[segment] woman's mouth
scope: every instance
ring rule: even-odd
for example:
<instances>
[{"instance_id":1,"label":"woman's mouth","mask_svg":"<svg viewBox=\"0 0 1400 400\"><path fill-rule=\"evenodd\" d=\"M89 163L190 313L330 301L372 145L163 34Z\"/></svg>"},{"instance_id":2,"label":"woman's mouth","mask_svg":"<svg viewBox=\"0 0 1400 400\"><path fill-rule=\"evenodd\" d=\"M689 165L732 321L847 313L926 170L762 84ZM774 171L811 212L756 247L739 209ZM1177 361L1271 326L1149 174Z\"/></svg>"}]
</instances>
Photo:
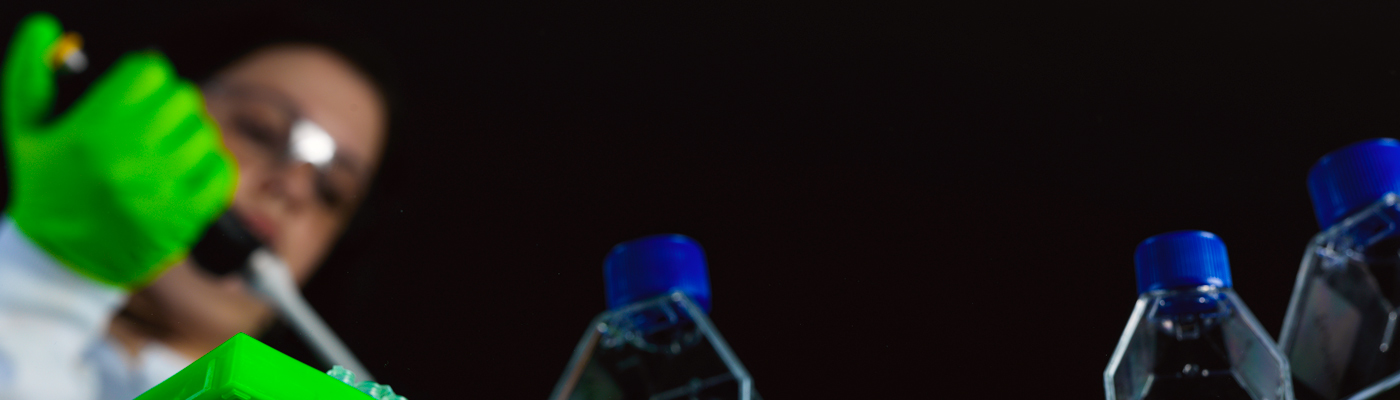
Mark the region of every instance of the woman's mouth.
<instances>
[{"instance_id":1,"label":"woman's mouth","mask_svg":"<svg viewBox=\"0 0 1400 400\"><path fill-rule=\"evenodd\" d=\"M261 241L264 245L271 246L278 236L278 230L276 224L269 218L255 212L238 211L237 213L255 237Z\"/></svg>"}]
</instances>

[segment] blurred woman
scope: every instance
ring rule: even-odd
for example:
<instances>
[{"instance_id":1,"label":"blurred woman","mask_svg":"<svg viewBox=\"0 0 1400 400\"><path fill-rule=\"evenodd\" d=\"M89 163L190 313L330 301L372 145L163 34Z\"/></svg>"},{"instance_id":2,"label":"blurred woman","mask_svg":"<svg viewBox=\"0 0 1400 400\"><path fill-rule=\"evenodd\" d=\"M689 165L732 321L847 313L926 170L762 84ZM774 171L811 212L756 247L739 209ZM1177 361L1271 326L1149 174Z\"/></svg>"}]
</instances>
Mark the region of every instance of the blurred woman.
<instances>
[{"instance_id":1,"label":"blurred woman","mask_svg":"<svg viewBox=\"0 0 1400 400\"><path fill-rule=\"evenodd\" d=\"M387 140L389 109L382 83L337 46L267 29L264 23L262 35L250 34L249 51L225 51L239 54L235 60L216 69L199 86L205 106L235 163L238 178L229 210L246 222L252 233L286 262L298 284L306 283L350 221L366 195ZM53 367L78 371L70 374L42 374L46 384L74 397L38 396L32 391L5 389L24 386L14 381L35 375L25 371L38 370L23 350L0 351L0 398L77 398L130 399L161 382L238 332L256 335L266 330L276 316L270 307L251 294L239 275L215 276L186 259L167 268L153 280L128 294L99 285L71 284L73 292L90 291L91 295L68 295L92 303L124 304L105 314L110 324L78 324L69 331L97 325L106 332L103 339L81 344L79 363ZM0 255L0 274L6 267L38 270L66 264L67 259L43 246L40 240L24 237L27 230L0 230L0 248L20 249ZM289 146L296 135L315 135L332 150L312 158L298 156ZM55 270L31 275L73 282L72 274ZM59 331L64 324L31 323L12 326L42 326ZM7 302L0 301L0 327L5 325ZM182 67L178 44L171 57L177 67ZM23 345L24 335L6 333L11 341ZM241 22L237 15L225 15L221 20ZM219 29L203 20L199 29ZM71 346L57 341L35 345ZM26 302L19 297L8 304ZM66 299L52 304L75 303ZM103 306L80 306L100 310Z\"/></svg>"}]
</instances>

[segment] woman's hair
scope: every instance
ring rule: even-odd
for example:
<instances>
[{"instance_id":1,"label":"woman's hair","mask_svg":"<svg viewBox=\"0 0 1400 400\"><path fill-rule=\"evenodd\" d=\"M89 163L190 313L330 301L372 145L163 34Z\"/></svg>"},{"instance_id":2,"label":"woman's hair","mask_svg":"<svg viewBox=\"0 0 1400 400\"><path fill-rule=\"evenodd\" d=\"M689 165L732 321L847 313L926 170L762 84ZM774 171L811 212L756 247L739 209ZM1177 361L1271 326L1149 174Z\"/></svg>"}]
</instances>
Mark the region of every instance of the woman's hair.
<instances>
[{"instance_id":1,"label":"woman's hair","mask_svg":"<svg viewBox=\"0 0 1400 400\"><path fill-rule=\"evenodd\" d=\"M383 98L391 122L398 104L393 60L382 40L372 35L374 21L360 21L330 8L316 8L291 2L252 1L233 4L218 4L199 7L187 16L183 16L157 32L156 46L170 58L179 74L200 83L206 82L225 67L256 50L277 43L308 43L327 47L347 60L370 81Z\"/></svg>"}]
</instances>

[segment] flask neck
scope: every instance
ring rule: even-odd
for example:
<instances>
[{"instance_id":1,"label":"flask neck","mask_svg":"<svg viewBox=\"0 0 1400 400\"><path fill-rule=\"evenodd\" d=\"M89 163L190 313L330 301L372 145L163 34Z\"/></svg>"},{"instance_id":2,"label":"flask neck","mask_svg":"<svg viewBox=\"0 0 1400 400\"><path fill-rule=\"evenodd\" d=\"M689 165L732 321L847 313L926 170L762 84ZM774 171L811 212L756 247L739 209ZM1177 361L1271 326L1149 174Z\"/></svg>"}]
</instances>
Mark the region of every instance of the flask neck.
<instances>
[{"instance_id":1,"label":"flask neck","mask_svg":"<svg viewBox=\"0 0 1400 400\"><path fill-rule=\"evenodd\" d=\"M1156 315L1180 315L1210 313L1225 311L1224 303L1227 299L1226 293L1231 291L1231 288L1208 285L1203 286L1158 290L1142 294L1156 309Z\"/></svg>"}]
</instances>

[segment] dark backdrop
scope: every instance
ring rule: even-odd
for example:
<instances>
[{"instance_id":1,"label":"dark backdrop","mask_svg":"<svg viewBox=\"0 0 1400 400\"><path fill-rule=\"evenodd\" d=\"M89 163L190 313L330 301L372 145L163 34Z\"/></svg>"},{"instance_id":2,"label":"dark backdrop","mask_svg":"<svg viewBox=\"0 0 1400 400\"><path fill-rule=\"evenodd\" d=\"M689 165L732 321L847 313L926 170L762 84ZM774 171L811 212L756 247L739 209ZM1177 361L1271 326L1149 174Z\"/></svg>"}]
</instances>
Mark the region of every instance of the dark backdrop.
<instances>
[{"instance_id":1,"label":"dark backdrop","mask_svg":"<svg viewBox=\"0 0 1400 400\"><path fill-rule=\"evenodd\" d=\"M381 379L410 398L543 398L549 393L589 318L605 308L600 263L613 243L664 231L690 234L706 247L714 293L713 318L768 398L882 398L933 393L981 397L1102 396L1101 374L1136 297L1131 252L1147 236L1175 229L1215 231L1228 243L1237 290L1276 336L1303 248L1316 229L1305 187L1305 171L1323 153L1360 139L1396 135L1400 106L1400 2L1354 4L1076 1L1032 5L1001 1L820 4L809 2L629 2L525 1L447 8L394 1L372 6L312 5L319 12L353 19L392 50L402 99L389 157L364 217L306 289L309 298ZM38 4L5 5L0 21L8 32L24 12L45 8L86 36L93 52L134 49L189 12L189 6ZM308 351L283 327L264 339L309 362Z\"/></svg>"}]
</instances>

